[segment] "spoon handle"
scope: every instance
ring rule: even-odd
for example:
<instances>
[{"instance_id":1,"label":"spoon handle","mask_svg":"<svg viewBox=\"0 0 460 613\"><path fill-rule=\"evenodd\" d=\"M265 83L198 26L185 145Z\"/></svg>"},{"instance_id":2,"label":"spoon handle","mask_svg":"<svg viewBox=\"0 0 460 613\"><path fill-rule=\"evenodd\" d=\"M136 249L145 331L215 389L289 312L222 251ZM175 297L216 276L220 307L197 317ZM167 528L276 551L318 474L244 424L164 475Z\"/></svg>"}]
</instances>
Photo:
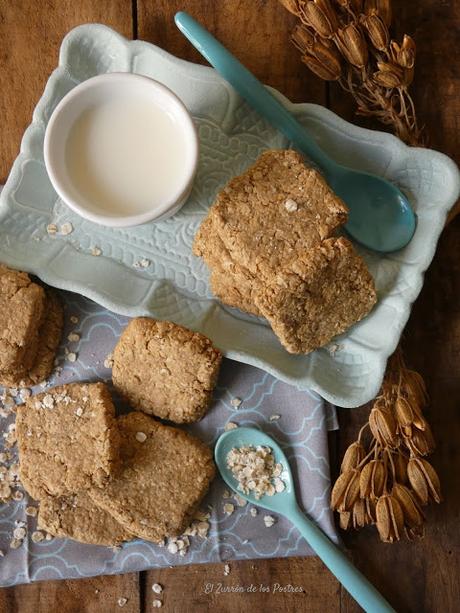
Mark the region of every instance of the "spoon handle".
<instances>
[{"instance_id":1,"label":"spoon handle","mask_svg":"<svg viewBox=\"0 0 460 613\"><path fill-rule=\"evenodd\" d=\"M396 613L393 609L370 582L356 568L338 547L297 507L286 513L286 517L295 525L302 535L324 563L365 611L373 613Z\"/></svg>"},{"instance_id":2,"label":"spoon handle","mask_svg":"<svg viewBox=\"0 0 460 613\"><path fill-rule=\"evenodd\" d=\"M266 118L268 122L277 128L328 175L333 173L337 166L320 148L297 120L268 90L249 70L245 67L217 40L202 26L186 12L178 12L175 16L175 23L185 36L209 62L236 90L258 113Z\"/></svg>"}]
</instances>

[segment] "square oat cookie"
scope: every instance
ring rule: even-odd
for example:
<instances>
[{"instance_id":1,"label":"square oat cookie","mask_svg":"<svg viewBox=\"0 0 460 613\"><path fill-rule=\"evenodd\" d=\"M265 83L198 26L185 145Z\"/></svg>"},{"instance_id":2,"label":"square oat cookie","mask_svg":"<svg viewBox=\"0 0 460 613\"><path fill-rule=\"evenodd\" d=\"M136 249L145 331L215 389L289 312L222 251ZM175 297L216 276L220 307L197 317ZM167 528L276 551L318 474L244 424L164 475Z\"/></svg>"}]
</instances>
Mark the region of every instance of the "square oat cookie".
<instances>
[{"instance_id":1,"label":"square oat cookie","mask_svg":"<svg viewBox=\"0 0 460 613\"><path fill-rule=\"evenodd\" d=\"M119 455L119 436L116 423L114 406L107 388L103 383L74 383L56 387L36 396L29 398L25 404L18 406L16 424L19 454L20 478L27 492L34 498L39 499L44 495L58 496L70 494L96 486L104 486L118 467Z\"/></svg>"},{"instance_id":2,"label":"square oat cookie","mask_svg":"<svg viewBox=\"0 0 460 613\"><path fill-rule=\"evenodd\" d=\"M45 316L45 292L43 288L32 281L26 273L10 269L0 263L0 383L16 373L25 372L32 367L37 354L39 338L39 331Z\"/></svg>"},{"instance_id":3,"label":"square oat cookie","mask_svg":"<svg viewBox=\"0 0 460 613\"><path fill-rule=\"evenodd\" d=\"M294 150L269 150L264 152L252 166L240 176L234 178L221 190L196 236L193 248L195 255L202 255L212 268L212 259L220 256L219 239L235 263L246 268L257 279L271 279L277 270L298 254L307 250L329 237L347 220L348 209L341 199L336 196L319 173L314 169L306 166L301 155Z\"/></svg>"},{"instance_id":4,"label":"square oat cookie","mask_svg":"<svg viewBox=\"0 0 460 613\"><path fill-rule=\"evenodd\" d=\"M191 521L215 474L215 470L211 450L197 438L180 429L168 426L140 412L133 412L118 418L118 422L121 439L122 470L105 488L92 488L88 493L97 505L112 515L125 529L139 537L158 542L169 536L176 536L182 533Z\"/></svg>"},{"instance_id":5,"label":"square oat cookie","mask_svg":"<svg viewBox=\"0 0 460 613\"><path fill-rule=\"evenodd\" d=\"M133 408L178 423L194 422L201 418L209 408L221 363L222 355L204 335L193 332L181 326L169 322L142 317L132 320L122 334L114 351L112 377L115 388Z\"/></svg>"},{"instance_id":6,"label":"square oat cookie","mask_svg":"<svg viewBox=\"0 0 460 613\"><path fill-rule=\"evenodd\" d=\"M373 280L364 262L347 239L343 238L335 239L326 239L319 247L306 253L303 258L298 258L276 276L258 295L256 303L289 353L308 353L326 344L335 336L342 333L369 313L377 299Z\"/></svg>"}]
</instances>

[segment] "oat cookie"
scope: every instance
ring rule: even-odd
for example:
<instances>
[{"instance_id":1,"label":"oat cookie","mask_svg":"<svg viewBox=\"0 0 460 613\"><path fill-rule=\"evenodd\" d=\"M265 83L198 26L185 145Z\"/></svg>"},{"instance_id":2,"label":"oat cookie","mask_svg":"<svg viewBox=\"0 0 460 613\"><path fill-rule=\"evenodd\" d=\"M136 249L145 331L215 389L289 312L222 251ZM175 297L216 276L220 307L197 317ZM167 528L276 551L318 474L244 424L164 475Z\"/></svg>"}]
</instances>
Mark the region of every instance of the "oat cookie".
<instances>
[{"instance_id":1,"label":"oat cookie","mask_svg":"<svg viewBox=\"0 0 460 613\"><path fill-rule=\"evenodd\" d=\"M63 307L56 293L48 290L46 292L46 310L43 322L39 330L37 348L35 359L29 371L26 371L22 368L8 374L4 373L0 376L2 385L13 387L25 387L35 385L47 379L53 370L54 360L59 343L62 335L63 323Z\"/></svg>"},{"instance_id":2,"label":"oat cookie","mask_svg":"<svg viewBox=\"0 0 460 613\"><path fill-rule=\"evenodd\" d=\"M20 478L25 488L33 498L40 499L44 493L55 496L71 494L95 485L103 486L118 468L119 440L114 407L109 393L104 383L74 383L56 387L36 396L29 398L25 404L18 406L16 424L20 464Z\"/></svg>"},{"instance_id":3,"label":"oat cookie","mask_svg":"<svg viewBox=\"0 0 460 613\"><path fill-rule=\"evenodd\" d=\"M20 370L27 371L34 363L37 351L39 330L45 314L45 292L42 287L32 282L26 273L12 270L0 264L0 384L4 378Z\"/></svg>"},{"instance_id":4,"label":"oat cookie","mask_svg":"<svg viewBox=\"0 0 460 613\"><path fill-rule=\"evenodd\" d=\"M55 537L70 538L84 543L108 546L114 546L134 538L132 534L128 532L108 513L97 506L86 493L82 492L76 494L59 497L45 496L41 498L38 517L38 528L44 530Z\"/></svg>"},{"instance_id":5,"label":"oat cookie","mask_svg":"<svg viewBox=\"0 0 460 613\"><path fill-rule=\"evenodd\" d=\"M325 241L317 248L306 253L304 257L297 258L287 267L276 275L272 283L268 284L258 295L256 303L287 350L292 353L307 353L326 344L335 336L343 332L367 315L376 302L376 294L373 280L364 262L347 239L343 238L335 239L331 238Z\"/></svg>"},{"instance_id":6,"label":"oat cookie","mask_svg":"<svg viewBox=\"0 0 460 613\"><path fill-rule=\"evenodd\" d=\"M218 195L202 227L198 232L194 242L194 253L209 260L216 246L216 234L225 246L234 262L245 267L257 279L272 278L272 274L297 254L305 251L331 236L338 227L346 222L348 210L343 201L334 194L320 174L315 170L306 166L301 155L293 150L270 150L263 153L245 173L231 180Z\"/></svg>"},{"instance_id":7,"label":"oat cookie","mask_svg":"<svg viewBox=\"0 0 460 613\"><path fill-rule=\"evenodd\" d=\"M132 407L153 415L179 423L191 422L200 419L208 409L212 399L212 394L217 378L222 357L220 352L214 348L209 338L172 323L141 317L132 320L124 331L114 351L112 377L115 388L129 403Z\"/></svg>"},{"instance_id":8,"label":"oat cookie","mask_svg":"<svg viewBox=\"0 0 460 613\"><path fill-rule=\"evenodd\" d=\"M211 450L198 439L179 429L164 425L160 422L139 412L133 412L118 418L118 424L121 437L122 470L105 488L92 488L88 493L97 505L109 512L123 527L139 537L158 542L166 537L181 534L190 522L215 473Z\"/></svg>"}]
</instances>

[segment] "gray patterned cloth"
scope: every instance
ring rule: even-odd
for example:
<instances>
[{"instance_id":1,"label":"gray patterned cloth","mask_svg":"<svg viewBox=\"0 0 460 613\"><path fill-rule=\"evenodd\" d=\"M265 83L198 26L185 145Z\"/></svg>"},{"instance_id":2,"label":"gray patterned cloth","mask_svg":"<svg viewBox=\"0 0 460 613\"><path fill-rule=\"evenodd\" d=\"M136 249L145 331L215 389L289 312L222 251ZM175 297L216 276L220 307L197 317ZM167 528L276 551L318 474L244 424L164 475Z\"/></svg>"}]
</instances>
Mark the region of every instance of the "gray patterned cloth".
<instances>
[{"instance_id":1,"label":"gray patterned cloth","mask_svg":"<svg viewBox=\"0 0 460 613\"><path fill-rule=\"evenodd\" d=\"M272 527L266 528L263 518L266 513L261 509L255 517L251 513L251 504L240 508L234 500L224 499L225 485L217 478L201 508L210 511L208 538L190 537L190 546L185 556L170 553L168 549L142 540L134 540L117 549L79 544L71 540L54 538L36 543L31 539L36 519L25 514L26 505L35 504L25 495L22 501L5 503L0 508L0 548L4 555L0 560L0 585L5 586L39 580L83 577L136 571L164 566L243 559L310 555L311 551L296 529L280 516ZM276 439L282 446L291 464L295 476L299 502L333 540L337 539L328 503L330 482L327 440L327 430L337 428L335 411L314 393L298 390L253 367L225 359L216 391L214 405L206 417L188 429L210 445L214 444L228 422L261 428ZM112 313L77 295L61 292L65 305L65 332L58 356L60 368L49 380L49 386L80 380L110 380L111 372L104 365L105 358L112 350L129 318ZM15 527L22 526L25 521L28 533L22 545L16 549L9 547ZM229 516L224 512L223 504L233 502L236 510ZM4 434L13 420L12 416L2 418ZM75 330L80 336L80 341L69 342L68 335ZM75 363L68 360L68 352L78 354ZM237 398L242 401L237 409L231 401ZM119 402L119 411L127 410ZM39 386L33 392L43 391Z\"/></svg>"}]
</instances>

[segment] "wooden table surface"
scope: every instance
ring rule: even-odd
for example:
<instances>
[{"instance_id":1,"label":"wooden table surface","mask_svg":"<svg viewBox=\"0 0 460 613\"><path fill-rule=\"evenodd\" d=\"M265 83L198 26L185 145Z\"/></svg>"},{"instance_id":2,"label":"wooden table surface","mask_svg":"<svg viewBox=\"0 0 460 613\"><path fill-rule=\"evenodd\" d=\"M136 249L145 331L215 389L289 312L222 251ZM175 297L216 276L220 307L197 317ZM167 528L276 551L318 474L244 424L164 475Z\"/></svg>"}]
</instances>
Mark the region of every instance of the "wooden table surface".
<instances>
[{"instance_id":1,"label":"wooden table surface","mask_svg":"<svg viewBox=\"0 0 460 613\"><path fill-rule=\"evenodd\" d=\"M177 10L186 9L213 31L261 80L277 88L294 101L308 101L325 105L345 118L360 123L353 115L353 105L340 89L315 79L301 64L297 53L287 39L295 19L274 0L64 0L0 0L0 181L4 180L18 151L20 140L48 76L56 64L62 35L75 26L86 22L100 22L111 26L124 35L153 42L180 57L199 62L203 60L175 28L172 17ZM443 232L438 250L405 333L404 345L408 362L425 376L432 400L428 413L439 446L432 460L442 479L445 503L429 509L426 539L418 543L380 544L373 530L343 535L353 561L399 611L451 613L460 609L460 503L460 422L458 409L460 396L460 253L460 217ZM180 613L213 611L236 613L246 611L327 612L331 611L352 612L360 609L316 557L232 563L230 575L224 577L222 565L198 565L84 580L44 582L0 590L0 612L41 613L102 612L119 610L118 598L128 598L123 613L151 612L154 595L150 587L155 581L164 585L163 611ZM406 31L415 37L418 49L416 80L413 91L419 115L430 137L430 145L460 161L460 64L457 58L460 45L460 3L456 0L392 0L399 34ZM341 432L330 440L332 470L367 414L364 409L339 411ZM204 584L247 585L251 583L271 586L275 582L303 587L303 594L205 594Z\"/></svg>"}]
</instances>

